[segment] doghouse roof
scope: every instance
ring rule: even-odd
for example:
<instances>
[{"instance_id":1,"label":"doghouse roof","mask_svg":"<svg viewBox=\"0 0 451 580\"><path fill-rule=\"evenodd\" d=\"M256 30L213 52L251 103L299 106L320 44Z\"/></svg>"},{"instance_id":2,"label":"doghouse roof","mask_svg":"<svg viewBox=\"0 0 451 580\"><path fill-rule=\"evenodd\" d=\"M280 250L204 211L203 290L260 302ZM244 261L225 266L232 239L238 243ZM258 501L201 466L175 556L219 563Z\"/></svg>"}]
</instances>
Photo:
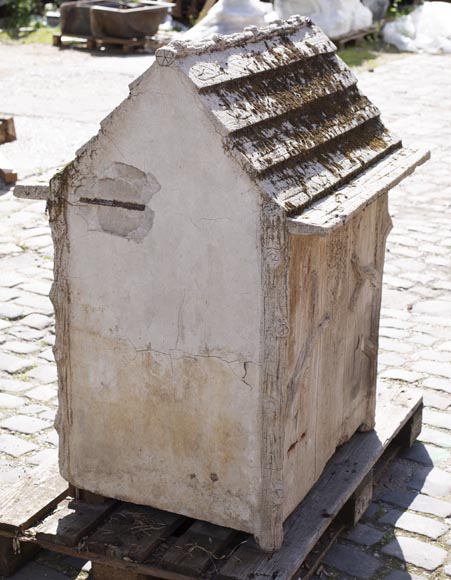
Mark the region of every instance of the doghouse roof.
<instances>
[{"instance_id":1,"label":"doghouse roof","mask_svg":"<svg viewBox=\"0 0 451 580\"><path fill-rule=\"evenodd\" d=\"M328 196L401 147L401 142L386 129L381 121L379 110L357 88L355 75L335 54L336 47L309 18L294 17L284 22L278 21L263 29L247 28L243 33L227 36L217 36L202 42L174 41L156 52L156 59L160 66L176 66L186 74L195 86L201 100L210 113L218 131L222 136L226 150L238 159L260 188L270 196L291 217L301 216L319 200Z\"/></svg>"}]
</instances>

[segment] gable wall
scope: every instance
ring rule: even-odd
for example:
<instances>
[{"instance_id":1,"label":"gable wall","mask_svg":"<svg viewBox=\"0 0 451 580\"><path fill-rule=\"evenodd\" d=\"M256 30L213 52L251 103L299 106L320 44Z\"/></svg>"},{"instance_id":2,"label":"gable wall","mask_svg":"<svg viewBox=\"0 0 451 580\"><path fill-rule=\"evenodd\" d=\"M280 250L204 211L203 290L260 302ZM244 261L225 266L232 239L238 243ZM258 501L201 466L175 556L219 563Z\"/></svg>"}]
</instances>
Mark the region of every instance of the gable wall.
<instances>
[{"instance_id":1,"label":"gable wall","mask_svg":"<svg viewBox=\"0 0 451 580\"><path fill-rule=\"evenodd\" d=\"M225 156L220 142L187 80L174 69L154 67L133 89L133 98L125 102L104 124L100 136L88 144L64 188L69 202L66 207L69 247L67 270L59 273L60 279L67 275L70 294L69 330L70 338L70 374L61 401L59 429L64 445L61 457L62 472L76 486L103 494L178 512L253 532L260 490L259 390L261 305L259 205L250 181ZM134 209L80 203L80 199L109 200L137 204ZM144 212L135 208L146 204Z\"/></svg>"}]
</instances>

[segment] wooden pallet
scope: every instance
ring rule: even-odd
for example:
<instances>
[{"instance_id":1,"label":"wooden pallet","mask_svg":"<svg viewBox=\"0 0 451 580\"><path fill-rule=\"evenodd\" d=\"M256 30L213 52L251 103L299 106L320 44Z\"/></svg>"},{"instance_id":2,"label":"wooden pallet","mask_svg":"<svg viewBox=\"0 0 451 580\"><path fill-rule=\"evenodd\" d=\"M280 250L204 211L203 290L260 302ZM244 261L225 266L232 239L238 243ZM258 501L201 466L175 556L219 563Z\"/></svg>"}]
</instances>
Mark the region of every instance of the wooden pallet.
<instances>
[{"instance_id":1,"label":"wooden pallet","mask_svg":"<svg viewBox=\"0 0 451 580\"><path fill-rule=\"evenodd\" d=\"M150 39L146 37L141 38L125 39L110 37L82 37L74 35L57 35L53 35L53 45L61 48L68 45L74 44L74 42L82 43L86 44L87 49L91 50L95 50L110 46L116 46L120 47L123 53L126 54L137 48L144 48Z\"/></svg>"},{"instance_id":2,"label":"wooden pallet","mask_svg":"<svg viewBox=\"0 0 451 580\"><path fill-rule=\"evenodd\" d=\"M400 448L411 446L421 430L422 400L419 395L387 388L378 394L376 429L370 432L355 434L351 440L339 448L312 490L285 523L285 540L281 549L273 554L262 553L249 535L163 511L95 496L86 492L73 493L58 474L56 466L44 466L16 488L0 494L0 574L10 575L25 561L33 556L39 548L91 560L95 580L143 580L147 579L192 580L203 578L226 580L300 579L308 580L314 573L328 549L343 529L356 523L367 508L372 497L373 473L378 473Z\"/></svg>"},{"instance_id":3,"label":"wooden pallet","mask_svg":"<svg viewBox=\"0 0 451 580\"><path fill-rule=\"evenodd\" d=\"M15 170L10 162L0 150L0 177L4 180L6 184L15 184L17 180L17 174Z\"/></svg>"},{"instance_id":4,"label":"wooden pallet","mask_svg":"<svg viewBox=\"0 0 451 580\"><path fill-rule=\"evenodd\" d=\"M0 144L16 140L16 135L14 119L12 116L5 117L0 116Z\"/></svg>"},{"instance_id":5,"label":"wooden pallet","mask_svg":"<svg viewBox=\"0 0 451 580\"><path fill-rule=\"evenodd\" d=\"M379 28L381 25L380 23L378 27L374 26L359 30L337 37L331 39L337 46L339 50L343 49L346 45L350 44L354 44L358 43L362 41L367 37L378 33Z\"/></svg>"}]
</instances>

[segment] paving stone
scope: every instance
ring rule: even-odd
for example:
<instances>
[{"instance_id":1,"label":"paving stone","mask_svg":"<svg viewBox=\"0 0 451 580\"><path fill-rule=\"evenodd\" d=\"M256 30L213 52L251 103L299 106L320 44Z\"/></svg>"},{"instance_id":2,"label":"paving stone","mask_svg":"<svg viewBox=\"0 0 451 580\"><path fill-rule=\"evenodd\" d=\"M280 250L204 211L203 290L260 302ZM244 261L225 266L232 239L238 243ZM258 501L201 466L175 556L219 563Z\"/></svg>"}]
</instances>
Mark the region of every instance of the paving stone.
<instances>
[{"instance_id":1,"label":"paving stone","mask_svg":"<svg viewBox=\"0 0 451 580\"><path fill-rule=\"evenodd\" d=\"M11 341L3 344L1 349L18 354L29 354L35 352L40 349L39 344L30 342Z\"/></svg>"},{"instance_id":2,"label":"paving stone","mask_svg":"<svg viewBox=\"0 0 451 580\"><path fill-rule=\"evenodd\" d=\"M437 375L443 377L451 378L451 365L447 363L438 362L434 361L419 361L412 365L413 370L420 372L425 373L432 375Z\"/></svg>"},{"instance_id":3,"label":"paving stone","mask_svg":"<svg viewBox=\"0 0 451 580\"><path fill-rule=\"evenodd\" d=\"M391 339L383 337L379 338L379 348L392 352L396 352L404 354L407 353L411 353L415 348L414 346L407 342L400 340Z\"/></svg>"},{"instance_id":4,"label":"paving stone","mask_svg":"<svg viewBox=\"0 0 451 580\"><path fill-rule=\"evenodd\" d=\"M324 563L335 568L340 571L362 579L366 579L370 578L381 568L381 562L375 558L366 554L359 549L351 546L335 544L325 557Z\"/></svg>"},{"instance_id":5,"label":"paving stone","mask_svg":"<svg viewBox=\"0 0 451 580\"><path fill-rule=\"evenodd\" d=\"M0 371L4 371L10 374L13 374L24 370L33 366L34 363L30 359L18 357L16 356L0 352Z\"/></svg>"},{"instance_id":6,"label":"paving stone","mask_svg":"<svg viewBox=\"0 0 451 580\"><path fill-rule=\"evenodd\" d=\"M446 502L423 494L402 490L395 490L383 495L382 500L387 503L393 504L406 509L410 509L414 511L434 515L440 517L449 517L451 514L451 503Z\"/></svg>"},{"instance_id":7,"label":"paving stone","mask_svg":"<svg viewBox=\"0 0 451 580\"><path fill-rule=\"evenodd\" d=\"M413 383L419 381L423 375L402 369L390 368L379 375L383 378L398 380L410 383Z\"/></svg>"},{"instance_id":8,"label":"paving stone","mask_svg":"<svg viewBox=\"0 0 451 580\"><path fill-rule=\"evenodd\" d=\"M11 322L7 320L1 319L0 317L0 331L5 329L11 326Z\"/></svg>"},{"instance_id":9,"label":"paving stone","mask_svg":"<svg viewBox=\"0 0 451 580\"><path fill-rule=\"evenodd\" d=\"M382 364L388 366L398 367L402 367L406 363L406 359L398 354L397 353L389 352L384 351L378 355L378 360L379 364Z\"/></svg>"},{"instance_id":10,"label":"paving stone","mask_svg":"<svg viewBox=\"0 0 451 580\"><path fill-rule=\"evenodd\" d=\"M38 448L36 445L30 442L18 437L14 435L6 434L0 434L0 452L5 453L14 457L19 457Z\"/></svg>"},{"instance_id":11,"label":"paving stone","mask_svg":"<svg viewBox=\"0 0 451 580\"><path fill-rule=\"evenodd\" d=\"M448 409L451 404L451 396L443 394L444 395L428 390L423 390L422 393L424 404L427 407L431 407L439 409L444 410Z\"/></svg>"},{"instance_id":12,"label":"paving stone","mask_svg":"<svg viewBox=\"0 0 451 580\"><path fill-rule=\"evenodd\" d=\"M444 572L446 575L451 576L451 565L448 565L444 567Z\"/></svg>"},{"instance_id":13,"label":"paving stone","mask_svg":"<svg viewBox=\"0 0 451 580\"><path fill-rule=\"evenodd\" d=\"M424 386L430 388L443 391L451 394L451 380L440 378L434 377L430 377L422 381Z\"/></svg>"},{"instance_id":14,"label":"paving stone","mask_svg":"<svg viewBox=\"0 0 451 580\"><path fill-rule=\"evenodd\" d=\"M432 411L426 408L423 413L423 421L429 425L445 429L451 429L451 416L447 413L441 413L436 411Z\"/></svg>"},{"instance_id":15,"label":"paving stone","mask_svg":"<svg viewBox=\"0 0 451 580\"><path fill-rule=\"evenodd\" d=\"M379 523L388 524L413 533L423 535L435 540L444 534L448 531L448 526L440 521L408 512L404 512L397 510L389 510L384 516L379 519Z\"/></svg>"},{"instance_id":16,"label":"paving stone","mask_svg":"<svg viewBox=\"0 0 451 580\"><path fill-rule=\"evenodd\" d=\"M12 395L4 393L0 393L0 408L18 408L24 405L23 399L14 395Z\"/></svg>"},{"instance_id":17,"label":"paving stone","mask_svg":"<svg viewBox=\"0 0 451 580\"><path fill-rule=\"evenodd\" d=\"M418 439L423 442L431 443L439 447L451 448L451 433L443 431L426 427L423 427L420 435Z\"/></svg>"},{"instance_id":18,"label":"paving stone","mask_svg":"<svg viewBox=\"0 0 451 580\"><path fill-rule=\"evenodd\" d=\"M53 315L54 310L49 298L35 294L25 293L13 302L22 306L30 307L33 311L43 314L48 315Z\"/></svg>"},{"instance_id":19,"label":"paving stone","mask_svg":"<svg viewBox=\"0 0 451 580\"><path fill-rule=\"evenodd\" d=\"M377 543L381 540L385 533L369 525L359 523L355 526L350 531L346 533L346 538L354 542L362 545L371 546Z\"/></svg>"},{"instance_id":20,"label":"paving stone","mask_svg":"<svg viewBox=\"0 0 451 580\"><path fill-rule=\"evenodd\" d=\"M45 449L38 452L34 454L27 459L28 463L32 465L38 466L50 463L57 460L58 454L58 450L53 448L51 449Z\"/></svg>"},{"instance_id":21,"label":"paving stone","mask_svg":"<svg viewBox=\"0 0 451 580\"><path fill-rule=\"evenodd\" d=\"M15 485L29 473L29 468L28 470L22 465L18 467L6 467L2 465L0 467L0 483L2 486Z\"/></svg>"},{"instance_id":22,"label":"paving stone","mask_svg":"<svg viewBox=\"0 0 451 580\"><path fill-rule=\"evenodd\" d=\"M437 348L442 349L447 351L451 351L451 341L443 343L437 346L439 347Z\"/></svg>"},{"instance_id":23,"label":"paving stone","mask_svg":"<svg viewBox=\"0 0 451 580\"><path fill-rule=\"evenodd\" d=\"M397 328L384 327L380 326L379 336L382 337L389 339L402 339L408 336L409 335L408 331Z\"/></svg>"},{"instance_id":24,"label":"paving stone","mask_svg":"<svg viewBox=\"0 0 451 580\"><path fill-rule=\"evenodd\" d=\"M33 387L32 383L19 380L11 379L6 379L0 376L0 391L15 392L22 392L27 390Z\"/></svg>"},{"instance_id":25,"label":"paving stone","mask_svg":"<svg viewBox=\"0 0 451 580\"><path fill-rule=\"evenodd\" d=\"M47 361L48 362L55 363L55 359L54 357L53 350L51 349L46 349L39 354L39 358L41 358Z\"/></svg>"},{"instance_id":26,"label":"paving stone","mask_svg":"<svg viewBox=\"0 0 451 580\"><path fill-rule=\"evenodd\" d=\"M408 482L408 486L427 495L443 498L451 497L451 474L438 468L429 469L428 467L424 468L418 468L414 472L413 476Z\"/></svg>"},{"instance_id":27,"label":"paving stone","mask_svg":"<svg viewBox=\"0 0 451 580\"><path fill-rule=\"evenodd\" d=\"M401 571L392 571L388 576L384 577L384 580L428 580L428 579L422 576L421 577L407 572Z\"/></svg>"},{"instance_id":28,"label":"paving stone","mask_svg":"<svg viewBox=\"0 0 451 580\"><path fill-rule=\"evenodd\" d=\"M399 536L381 549L383 553L414 565L429 571L433 571L443 564L447 557L447 552L441 548L426 543L413 538L407 537Z\"/></svg>"},{"instance_id":29,"label":"paving stone","mask_svg":"<svg viewBox=\"0 0 451 580\"><path fill-rule=\"evenodd\" d=\"M29 341L38 341L42 339L44 335L44 331L39 331L26 327L22 326L18 326L8 330L9 333L19 339Z\"/></svg>"},{"instance_id":30,"label":"paving stone","mask_svg":"<svg viewBox=\"0 0 451 580\"><path fill-rule=\"evenodd\" d=\"M9 430L18 432L26 434L33 434L45 429L49 428L53 425L51 423L37 418L24 415L16 415L0 422L0 426Z\"/></svg>"},{"instance_id":31,"label":"paving stone","mask_svg":"<svg viewBox=\"0 0 451 580\"><path fill-rule=\"evenodd\" d=\"M423 350L415 352L415 357L419 359L424 359L433 361L451 363L451 352L443 350L433 349L429 349L427 350Z\"/></svg>"},{"instance_id":32,"label":"paving stone","mask_svg":"<svg viewBox=\"0 0 451 580\"><path fill-rule=\"evenodd\" d=\"M43 386L36 387L27 392L26 396L30 398L45 402L50 400L54 398L57 394L57 390L56 386L54 387L47 385L41 385Z\"/></svg>"},{"instance_id":33,"label":"paving stone","mask_svg":"<svg viewBox=\"0 0 451 580\"><path fill-rule=\"evenodd\" d=\"M376 502L372 501L367 509L363 515L362 518L366 520L371 519L373 519L377 514L381 508L380 507Z\"/></svg>"},{"instance_id":34,"label":"paving stone","mask_svg":"<svg viewBox=\"0 0 451 580\"><path fill-rule=\"evenodd\" d=\"M42 330L46 328L53 323L52 319L47 316L40 314L31 314L21 319L21 324L28 326L33 329Z\"/></svg>"},{"instance_id":35,"label":"paving stone","mask_svg":"<svg viewBox=\"0 0 451 580\"><path fill-rule=\"evenodd\" d=\"M27 373L28 376L44 384L48 384L57 381L57 375L56 366L48 364L49 365L41 365L36 367Z\"/></svg>"},{"instance_id":36,"label":"paving stone","mask_svg":"<svg viewBox=\"0 0 451 580\"><path fill-rule=\"evenodd\" d=\"M401 457L405 459L408 459L427 466L432 466L441 464L447 461L451 454L448 450L439 448L419 442L416 442L412 447L402 452Z\"/></svg>"},{"instance_id":37,"label":"paving stone","mask_svg":"<svg viewBox=\"0 0 451 580\"><path fill-rule=\"evenodd\" d=\"M414 334L407 337L406 340L415 344L423 345L424 346L430 346L436 342L437 340L436 338L425 334Z\"/></svg>"},{"instance_id":38,"label":"paving stone","mask_svg":"<svg viewBox=\"0 0 451 580\"><path fill-rule=\"evenodd\" d=\"M31 562L26 565L13 575L9 577L9 580L69 580L69 577L57 571L37 563Z\"/></svg>"},{"instance_id":39,"label":"paving stone","mask_svg":"<svg viewBox=\"0 0 451 580\"><path fill-rule=\"evenodd\" d=\"M46 436L45 440L46 442L56 446L58 445L59 440L57 432L54 430L53 430Z\"/></svg>"},{"instance_id":40,"label":"paving stone","mask_svg":"<svg viewBox=\"0 0 451 580\"><path fill-rule=\"evenodd\" d=\"M13 287L23 282L23 277L16 272L14 271L2 271L1 281L1 285L5 287Z\"/></svg>"},{"instance_id":41,"label":"paving stone","mask_svg":"<svg viewBox=\"0 0 451 580\"><path fill-rule=\"evenodd\" d=\"M51 285L47 282L39 281L33 281L35 282L26 283L21 286L26 291L45 296L49 295ZM47 235L46 237L46 246L51 240Z\"/></svg>"},{"instance_id":42,"label":"paving stone","mask_svg":"<svg viewBox=\"0 0 451 580\"><path fill-rule=\"evenodd\" d=\"M26 315L27 311L25 308L17 306L11 303L0 303L0 318L4 318L10 320L16 320Z\"/></svg>"},{"instance_id":43,"label":"paving stone","mask_svg":"<svg viewBox=\"0 0 451 580\"><path fill-rule=\"evenodd\" d=\"M427 301L422 301L415 304L413 308L413 312L419 312L423 313L432 314L436 316L451 316L451 301L443 300L429 300Z\"/></svg>"}]
</instances>

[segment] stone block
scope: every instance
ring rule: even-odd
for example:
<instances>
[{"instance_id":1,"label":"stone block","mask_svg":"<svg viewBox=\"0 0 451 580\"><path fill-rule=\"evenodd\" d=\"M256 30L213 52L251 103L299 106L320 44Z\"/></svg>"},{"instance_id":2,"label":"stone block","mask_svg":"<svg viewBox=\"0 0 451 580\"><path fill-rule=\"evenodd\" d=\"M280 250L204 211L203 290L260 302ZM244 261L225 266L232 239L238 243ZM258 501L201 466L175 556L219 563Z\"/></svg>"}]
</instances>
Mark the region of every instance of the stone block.
<instances>
[{"instance_id":1,"label":"stone block","mask_svg":"<svg viewBox=\"0 0 451 580\"><path fill-rule=\"evenodd\" d=\"M16 415L0 422L0 426L11 431L14 431L26 434L33 434L48 428L52 426L52 424L46 421L36 418L25 415Z\"/></svg>"},{"instance_id":2,"label":"stone block","mask_svg":"<svg viewBox=\"0 0 451 580\"><path fill-rule=\"evenodd\" d=\"M325 564L333 567L342 572L363 580L371 578L381 567L381 562L377 559L365 553L357 547L339 544L336 544L327 554L324 560Z\"/></svg>"},{"instance_id":3,"label":"stone block","mask_svg":"<svg viewBox=\"0 0 451 580\"><path fill-rule=\"evenodd\" d=\"M20 457L25 454L38 448L36 445L30 442L16 436L7 434L0 434L0 452L5 453L14 457Z\"/></svg>"},{"instance_id":4,"label":"stone block","mask_svg":"<svg viewBox=\"0 0 451 580\"><path fill-rule=\"evenodd\" d=\"M406 509L410 509L415 511L433 515L440 517L449 517L451 514L451 503L424 495L413 492L402 490L393 491L383 495L382 499L384 502L399 506Z\"/></svg>"},{"instance_id":5,"label":"stone block","mask_svg":"<svg viewBox=\"0 0 451 580\"><path fill-rule=\"evenodd\" d=\"M443 564L447 557L447 552L443 549L410 537L399 536L381 549L384 554L385 554L429 571L434 571Z\"/></svg>"},{"instance_id":6,"label":"stone block","mask_svg":"<svg viewBox=\"0 0 451 580\"><path fill-rule=\"evenodd\" d=\"M388 524L400 529L417 534L423 535L435 540L440 537L448 531L448 526L441 522L431 518L422 516L408 512L404 512L397 510L389 510L384 516L379 519L379 523Z\"/></svg>"}]
</instances>

